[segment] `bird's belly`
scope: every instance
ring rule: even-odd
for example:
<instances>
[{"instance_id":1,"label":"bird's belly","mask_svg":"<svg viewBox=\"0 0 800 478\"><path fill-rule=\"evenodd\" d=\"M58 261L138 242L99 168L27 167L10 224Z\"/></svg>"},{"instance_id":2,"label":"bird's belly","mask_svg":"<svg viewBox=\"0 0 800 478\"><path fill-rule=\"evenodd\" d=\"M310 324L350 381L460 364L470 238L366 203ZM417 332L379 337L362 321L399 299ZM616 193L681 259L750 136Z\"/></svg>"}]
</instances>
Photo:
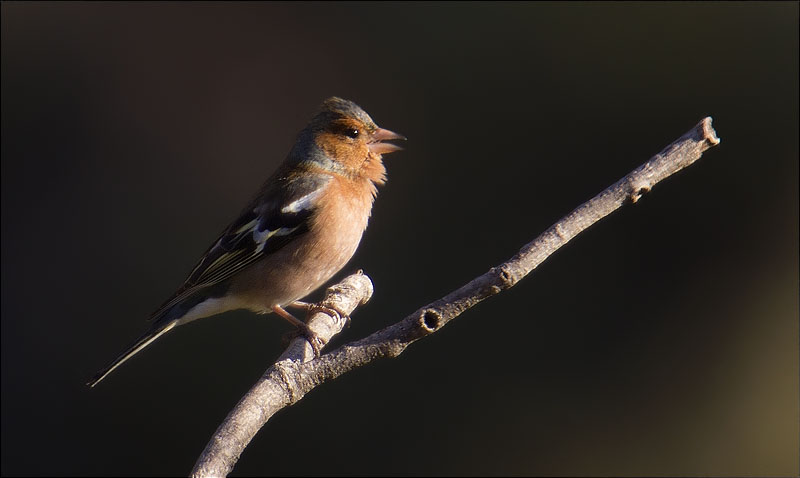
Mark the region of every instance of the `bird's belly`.
<instances>
[{"instance_id":1,"label":"bird's belly","mask_svg":"<svg viewBox=\"0 0 800 478\"><path fill-rule=\"evenodd\" d=\"M242 276L233 291L248 309L260 313L269 312L274 305L286 305L301 299L320 287L342 268L352 257L359 243L363 230L356 227L349 230L340 230L337 235L314 234L313 230L299 237L295 241L258 262L242 272Z\"/></svg>"}]
</instances>

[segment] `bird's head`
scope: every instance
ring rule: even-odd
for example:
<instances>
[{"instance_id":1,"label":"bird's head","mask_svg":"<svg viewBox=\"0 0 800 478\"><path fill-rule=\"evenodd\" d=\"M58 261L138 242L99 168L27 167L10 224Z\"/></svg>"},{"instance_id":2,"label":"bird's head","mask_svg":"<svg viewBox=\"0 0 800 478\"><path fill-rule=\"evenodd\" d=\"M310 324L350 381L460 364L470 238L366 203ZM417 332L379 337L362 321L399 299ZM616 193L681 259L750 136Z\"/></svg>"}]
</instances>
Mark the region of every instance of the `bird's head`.
<instances>
[{"instance_id":1,"label":"bird's head","mask_svg":"<svg viewBox=\"0 0 800 478\"><path fill-rule=\"evenodd\" d=\"M322 167L349 177L368 179L377 184L385 182L386 172L381 160L382 155L401 150L400 146L387 142L393 140L405 140L405 137L389 130L378 127L367 113L353 102L336 97L331 97L324 101L319 112L312 120L308 127L302 132L298 142L306 143L315 162Z\"/></svg>"}]
</instances>

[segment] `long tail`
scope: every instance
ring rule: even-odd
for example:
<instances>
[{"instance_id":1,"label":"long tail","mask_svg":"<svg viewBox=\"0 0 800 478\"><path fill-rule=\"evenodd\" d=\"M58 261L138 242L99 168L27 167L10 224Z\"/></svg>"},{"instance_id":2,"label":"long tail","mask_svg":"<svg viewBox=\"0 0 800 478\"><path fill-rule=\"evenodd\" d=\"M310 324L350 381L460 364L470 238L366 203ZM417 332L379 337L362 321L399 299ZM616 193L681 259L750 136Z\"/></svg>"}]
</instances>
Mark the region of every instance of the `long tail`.
<instances>
[{"instance_id":1,"label":"long tail","mask_svg":"<svg viewBox=\"0 0 800 478\"><path fill-rule=\"evenodd\" d=\"M146 347L162 335L172 329L178 324L178 320L173 320L166 322L153 324L153 327L139 338L119 356L111 363L106 367L98 372L87 384L89 387L93 387L102 380L115 369L131 357Z\"/></svg>"}]
</instances>

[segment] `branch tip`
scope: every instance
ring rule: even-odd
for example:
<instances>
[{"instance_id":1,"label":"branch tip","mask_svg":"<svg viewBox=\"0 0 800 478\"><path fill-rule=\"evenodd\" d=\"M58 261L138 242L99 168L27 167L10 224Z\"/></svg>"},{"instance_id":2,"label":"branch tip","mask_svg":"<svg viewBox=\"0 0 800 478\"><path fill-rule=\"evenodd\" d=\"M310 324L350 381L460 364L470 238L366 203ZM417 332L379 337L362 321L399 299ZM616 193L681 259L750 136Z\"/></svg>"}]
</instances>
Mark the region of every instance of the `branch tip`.
<instances>
[{"instance_id":1,"label":"branch tip","mask_svg":"<svg viewBox=\"0 0 800 478\"><path fill-rule=\"evenodd\" d=\"M702 129L703 137L709 144L709 146L715 146L721 142L721 139L717 135L715 130L712 125L712 117L708 116L702 120L699 125Z\"/></svg>"}]
</instances>

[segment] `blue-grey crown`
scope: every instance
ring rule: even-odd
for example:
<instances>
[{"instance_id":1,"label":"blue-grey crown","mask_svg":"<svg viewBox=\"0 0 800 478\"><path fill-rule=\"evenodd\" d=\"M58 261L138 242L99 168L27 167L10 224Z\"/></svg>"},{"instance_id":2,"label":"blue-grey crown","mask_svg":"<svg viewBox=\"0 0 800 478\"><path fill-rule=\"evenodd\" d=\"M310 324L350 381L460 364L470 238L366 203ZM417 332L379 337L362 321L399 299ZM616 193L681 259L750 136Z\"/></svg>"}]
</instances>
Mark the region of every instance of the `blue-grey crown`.
<instances>
[{"instance_id":1,"label":"blue-grey crown","mask_svg":"<svg viewBox=\"0 0 800 478\"><path fill-rule=\"evenodd\" d=\"M323 102L321 109L322 112L345 117L349 117L357 119L368 125L374 125L374 123L370 116L360 107L352 101L346 100L335 96L327 99Z\"/></svg>"}]
</instances>

